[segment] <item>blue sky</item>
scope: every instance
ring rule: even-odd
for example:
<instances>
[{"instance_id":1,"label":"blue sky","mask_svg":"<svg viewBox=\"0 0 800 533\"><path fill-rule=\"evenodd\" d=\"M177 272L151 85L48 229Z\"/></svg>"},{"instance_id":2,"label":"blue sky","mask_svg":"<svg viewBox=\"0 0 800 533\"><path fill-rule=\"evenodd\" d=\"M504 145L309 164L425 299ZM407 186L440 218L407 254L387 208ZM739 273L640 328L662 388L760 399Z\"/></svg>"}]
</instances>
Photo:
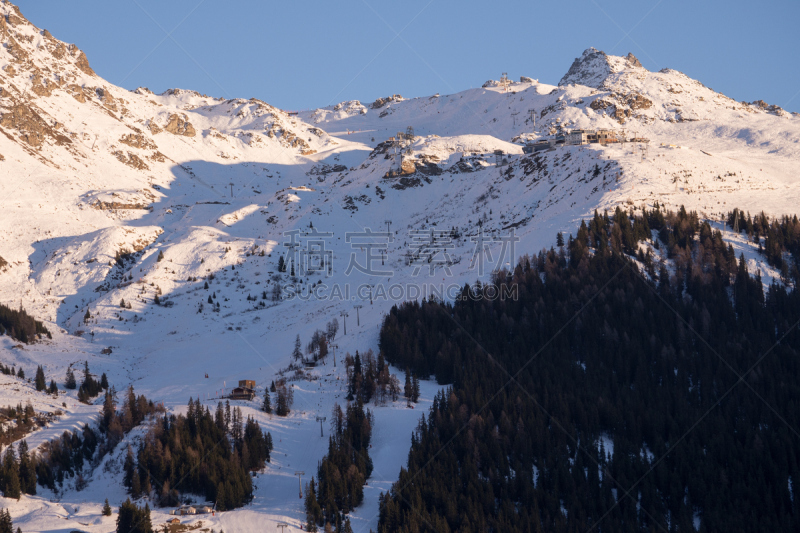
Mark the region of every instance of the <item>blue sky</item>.
<instances>
[{"instance_id":1,"label":"blue sky","mask_svg":"<svg viewBox=\"0 0 800 533\"><path fill-rule=\"evenodd\" d=\"M510 1L496 2L425 0L385 1L381 0L286 2L267 0L79 0L16 0L24 16L60 39L85 49L94 70L112 83L131 89L144 85L157 93L176 86L215 96L258 98L285 109L315 108L354 98L367 102L396 92L406 97L455 92L498 78L503 70L516 80L521 74L555 85L574 59L590 46L621 56L633 52L647 69L674 68L737 100L761 100L800 112L800 61L796 58L800 42L800 2L792 0L752 2L707 0L640 0L636 1L578 0L571 2Z\"/></svg>"}]
</instances>

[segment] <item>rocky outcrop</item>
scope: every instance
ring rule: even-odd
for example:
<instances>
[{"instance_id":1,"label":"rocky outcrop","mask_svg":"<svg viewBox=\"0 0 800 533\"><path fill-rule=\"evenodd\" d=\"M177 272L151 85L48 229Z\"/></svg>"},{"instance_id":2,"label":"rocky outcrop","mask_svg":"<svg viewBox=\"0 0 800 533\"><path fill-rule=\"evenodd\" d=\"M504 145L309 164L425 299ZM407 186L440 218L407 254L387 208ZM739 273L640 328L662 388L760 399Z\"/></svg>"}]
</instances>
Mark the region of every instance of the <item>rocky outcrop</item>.
<instances>
[{"instance_id":1,"label":"rocky outcrop","mask_svg":"<svg viewBox=\"0 0 800 533\"><path fill-rule=\"evenodd\" d=\"M622 124L630 117L634 115L634 111L652 108L653 102L639 93L632 92L626 95L611 93L606 98L597 98L588 106L595 111L602 111Z\"/></svg>"},{"instance_id":2,"label":"rocky outcrop","mask_svg":"<svg viewBox=\"0 0 800 533\"><path fill-rule=\"evenodd\" d=\"M525 76L521 76L520 79L520 83L537 83L537 80L535 80L529 77Z\"/></svg>"},{"instance_id":3,"label":"rocky outcrop","mask_svg":"<svg viewBox=\"0 0 800 533\"><path fill-rule=\"evenodd\" d=\"M169 118L166 126L164 129L168 132L177 135L192 137L196 136L196 131L190 122L188 122L186 115L171 114ZM152 123L151 121L151 131L152 129Z\"/></svg>"},{"instance_id":4,"label":"rocky outcrop","mask_svg":"<svg viewBox=\"0 0 800 533\"><path fill-rule=\"evenodd\" d=\"M97 96L102 102L104 106L111 111L117 111L117 101L113 96L107 88L99 87L95 89Z\"/></svg>"},{"instance_id":5,"label":"rocky outcrop","mask_svg":"<svg viewBox=\"0 0 800 533\"><path fill-rule=\"evenodd\" d=\"M774 104L771 105L762 100L756 100L749 104L750 105L756 107L761 110L778 116L783 116L786 112L782 108Z\"/></svg>"},{"instance_id":6,"label":"rocky outcrop","mask_svg":"<svg viewBox=\"0 0 800 533\"><path fill-rule=\"evenodd\" d=\"M162 131L162 128L158 126L154 119L150 119L147 126L150 130L153 135L156 135Z\"/></svg>"},{"instance_id":7,"label":"rocky outcrop","mask_svg":"<svg viewBox=\"0 0 800 533\"><path fill-rule=\"evenodd\" d=\"M396 102L404 100L402 96L398 94L393 95L388 97L376 99L370 106L373 109L378 109L392 102Z\"/></svg>"},{"instance_id":8,"label":"rocky outcrop","mask_svg":"<svg viewBox=\"0 0 800 533\"><path fill-rule=\"evenodd\" d=\"M92 76L96 75L92 68L91 68L89 64L88 59L84 52L76 48L73 48L73 55L77 55L75 65L84 73Z\"/></svg>"},{"instance_id":9,"label":"rocky outcrop","mask_svg":"<svg viewBox=\"0 0 800 533\"><path fill-rule=\"evenodd\" d=\"M121 162L132 168L139 170L149 170L148 165L140 158L135 154L131 152L125 153L121 151L116 151L112 154Z\"/></svg>"},{"instance_id":10,"label":"rocky outcrop","mask_svg":"<svg viewBox=\"0 0 800 533\"><path fill-rule=\"evenodd\" d=\"M597 88L601 87L610 74L617 73L627 69L643 68L638 59L630 53L626 57L610 56L605 53L594 48L589 48L584 51L581 57L575 59L569 70L559 82L559 86L574 84Z\"/></svg>"},{"instance_id":11,"label":"rocky outcrop","mask_svg":"<svg viewBox=\"0 0 800 533\"><path fill-rule=\"evenodd\" d=\"M91 99L91 92L87 89L85 89L79 85L75 84L67 85L66 90L71 96L81 103L86 103L87 97Z\"/></svg>"},{"instance_id":12,"label":"rocky outcrop","mask_svg":"<svg viewBox=\"0 0 800 533\"><path fill-rule=\"evenodd\" d=\"M124 134L119 140L119 142L135 148L155 150L157 146L154 142L140 133Z\"/></svg>"},{"instance_id":13,"label":"rocky outcrop","mask_svg":"<svg viewBox=\"0 0 800 533\"><path fill-rule=\"evenodd\" d=\"M630 51L626 57L626 60L630 66L635 67L643 68L640 62Z\"/></svg>"},{"instance_id":14,"label":"rocky outcrop","mask_svg":"<svg viewBox=\"0 0 800 533\"><path fill-rule=\"evenodd\" d=\"M36 69L31 80L32 85L31 90L34 93L39 96L50 96L55 84L44 77L39 69Z\"/></svg>"},{"instance_id":15,"label":"rocky outcrop","mask_svg":"<svg viewBox=\"0 0 800 533\"><path fill-rule=\"evenodd\" d=\"M71 144L71 140L66 136L59 133L44 120L32 107L23 103L15 102L9 110L3 113L2 118L0 118L0 126L18 132L22 141L35 148L40 147L46 138L51 138L59 145Z\"/></svg>"},{"instance_id":16,"label":"rocky outcrop","mask_svg":"<svg viewBox=\"0 0 800 533\"><path fill-rule=\"evenodd\" d=\"M652 101L640 94L636 93L629 93L626 98L625 101L629 108L633 110L646 109L651 108L653 104Z\"/></svg>"}]
</instances>

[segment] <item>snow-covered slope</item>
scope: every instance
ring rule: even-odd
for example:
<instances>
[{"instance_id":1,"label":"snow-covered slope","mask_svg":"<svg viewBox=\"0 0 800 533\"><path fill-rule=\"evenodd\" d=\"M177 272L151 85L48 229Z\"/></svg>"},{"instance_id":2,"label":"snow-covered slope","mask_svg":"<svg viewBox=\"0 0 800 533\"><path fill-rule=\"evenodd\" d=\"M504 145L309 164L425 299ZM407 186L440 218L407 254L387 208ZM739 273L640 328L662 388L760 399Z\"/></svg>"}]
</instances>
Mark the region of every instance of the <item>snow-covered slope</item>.
<instances>
[{"instance_id":1,"label":"snow-covered slope","mask_svg":"<svg viewBox=\"0 0 800 533\"><path fill-rule=\"evenodd\" d=\"M9 264L0 270L0 302L23 306L51 329L54 339L19 349L7 338L0 339L0 361L33 371L38 363L62 384L67 365L88 360L93 372L106 372L118 390L132 383L138 391L179 411L191 397L210 397L239 379L256 379L260 391L287 365L296 334L306 341L316 328L348 311L347 334L337 338L340 354L377 347L378 326L395 300L418 296L415 287L440 290L470 282L513 260L499 238L512 228L517 232L516 256L551 246L558 231L573 232L579 220L598 209L647 204L685 205L711 219L734 207L773 214L796 213L800 200L796 166L800 156L800 117L770 105L738 103L674 70L648 72L632 57L613 57L589 48L556 86L526 78L504 90L498 83L449 95L404 99L396 95L367 104L354 100L294 116L257 99L224 100L176 88L157 96L143 87L131 92L109 83L93 73L86 55L26 21L13 4L0 4L0 206L0 254ZM314 417L329 415L334 401L342 402L344 372L341 364L311 371L312 381L298 381L293 413L287 418L270 418L257 410L257 401L243 407L275 436L275 462L257 480L256 500L248 507L215 517L210 527L234 530L286 520L297 526L303 516L293 471L303 469L310 475L327 448ZM123 498L113 474L96 474L84 493L66 493L58 506L41 497L2 502L25 530L80 529L111 532L114 523L98 518L103 497ZM375 408L374 474L353 524L356 532L375 527L378 491L387 489L405 458L419 412L398 404ZM297 287L305 291L322 279L312 297L272 301L273 285L290 283L290 275L276 272L291 231L309 232L312 228L332 234L324 239L333 261L331 270L301 277ZM651 139L646 153L637 145L575 146L524 156L521 143L565 128L608 128ZM348 232L386 231L393 233L386 257L372 266L393 274L369 275L349 268L352 259L365 264L364 242L347 238ZM442 255L411 230L453 229L462 235L447 244L448 270L419 267L408 254ZM92 418L71 398L60 422L65 427ZM497 238L477 259L473 240L480 232ZM437 387L428 382L422 395L429 400ZM410 127L415 136L389 143ZM334 286L352 291L337 297Z\"/></svg>"}]
</instances>

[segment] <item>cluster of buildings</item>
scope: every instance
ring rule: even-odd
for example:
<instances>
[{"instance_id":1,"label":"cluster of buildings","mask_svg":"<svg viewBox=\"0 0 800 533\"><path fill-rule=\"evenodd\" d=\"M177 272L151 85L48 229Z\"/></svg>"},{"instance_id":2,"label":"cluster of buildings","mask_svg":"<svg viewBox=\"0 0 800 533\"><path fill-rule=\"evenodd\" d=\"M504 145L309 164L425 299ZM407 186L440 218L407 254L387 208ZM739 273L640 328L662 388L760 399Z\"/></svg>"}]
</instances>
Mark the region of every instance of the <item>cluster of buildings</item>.
<instances>
[{"instance_id":1,"label":"cluster of buildings","mask_svg":"<svg viewBox=\"0 0 800 533\"><path fill-rule=\"evenodd\" d=\"M214 509L210 506L206 505L198 506L192 506L186 505L177 509L170 511L170 515L175 515L179 516L214 513Z\"/></svg>"},{"instance_id":2,"label":"cluster of buildings","mask_svg":"<svg viewBox=\"0 0 800 533\"><path fill-rule=\"evenodd\" d=\"M588 129L575 129L562 133L558 134L546 139L542 139L535 142L526 144L523 148L524 153L532 153L567 145L581 145L593 143L604 144L626 142L624 132L620 138L616 131L607 129L590 130ZM644 138L635 138L629 140L633 142L649 142L649 140Z\"/></svg>"}]
</instances>

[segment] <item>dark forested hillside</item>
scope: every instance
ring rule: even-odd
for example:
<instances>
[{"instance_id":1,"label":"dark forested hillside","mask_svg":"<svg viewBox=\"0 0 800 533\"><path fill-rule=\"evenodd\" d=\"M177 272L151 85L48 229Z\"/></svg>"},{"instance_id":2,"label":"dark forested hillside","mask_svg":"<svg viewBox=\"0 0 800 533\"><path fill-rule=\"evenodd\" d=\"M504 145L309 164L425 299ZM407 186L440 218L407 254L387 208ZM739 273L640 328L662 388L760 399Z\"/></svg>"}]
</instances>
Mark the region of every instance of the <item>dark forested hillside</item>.
<instances>
[{"instance_id":1,"label":"dark forested hillside","mask_svg":"<svg viewBox=\"0 0 800 533\"><path fill-rule=\"evenodd\" d=\"M215 502L217 510L223 511L242 506L251 500L253 488L250 472L261 470L269 460L273 444L271 435L262 431L258 423L252 418L243 419L240 408L219 403L214 414L202 406L199 399L191 401L186 415L165 415L160 424L154 426L139 451L135 462L131 452L125 464L125 483L135 498L155 490L162 505L177 505L181 492L201 495L208 501Z\"/></svg>"},{"instance_id":2,"label":"dark forested hillside","mask_svg":"<svg viewBox=\"0 0 800 533\"><path fill-rule=\"evenodd\" d=\"M788 531L800 529L800 506L793 492L800 474L800 331L800 296L778 284L766 289L721 237L693 213L658 210L597 215L562 247L524 258L513 272L497 274L492 284L516 285L518 298L490 301L488 286L465 287L456 304L408 303L391 310L380 332L380 348L389 363L452 385L438 397L414 434L407 464L390 492L381 498L380 532L433 531L657 531ZM666 249L669 269L654 259L653 248Z\"/></svg>"},{"instance_id":3,"label":"dark forested hillside","mask_svg":"<svg viewBox=\"0 0 800 533\"><path fill-rule=\"evenodd\" d=\"M11 337L19 341L26 343L34 342L39 334L41 334L51 337L49 332L42 322L35 319L27 313L24 309L14 310L0 303L0 335L7 334Z\"/></svg>"}]
</instances>

